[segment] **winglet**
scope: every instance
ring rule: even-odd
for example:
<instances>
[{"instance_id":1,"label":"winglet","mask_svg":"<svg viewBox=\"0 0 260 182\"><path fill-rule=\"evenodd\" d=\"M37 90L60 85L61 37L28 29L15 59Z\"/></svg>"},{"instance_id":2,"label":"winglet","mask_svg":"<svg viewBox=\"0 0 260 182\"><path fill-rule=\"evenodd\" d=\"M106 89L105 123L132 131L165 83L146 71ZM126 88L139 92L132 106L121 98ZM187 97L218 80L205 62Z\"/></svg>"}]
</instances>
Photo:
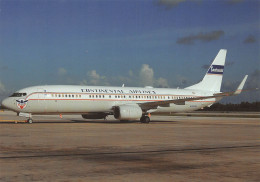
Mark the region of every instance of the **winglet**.
<instances>
[{"instance_id":1,"label":"winglet","mask_svg":"<svg viewBox=\"0 0 260 182\"><path fill-rule=\"evenodd\" d=\"M235 92L234 91L234 95L237 95L241 93L245 83L247 79L248 75L245 75L244 79L242 81Z\"/></svg>"}]
</instances>

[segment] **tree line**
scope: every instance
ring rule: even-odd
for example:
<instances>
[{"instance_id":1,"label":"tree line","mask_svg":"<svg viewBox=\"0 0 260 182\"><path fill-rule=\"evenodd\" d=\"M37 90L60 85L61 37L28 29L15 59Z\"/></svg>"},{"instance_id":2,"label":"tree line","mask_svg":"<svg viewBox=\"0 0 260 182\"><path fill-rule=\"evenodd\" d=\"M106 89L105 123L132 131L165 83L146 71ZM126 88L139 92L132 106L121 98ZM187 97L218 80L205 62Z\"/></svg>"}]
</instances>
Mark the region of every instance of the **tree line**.
<instances>
[{"instance_id":1,"label":"tree line","mask_svg":"<svg viewBox=\"0 0 260 182\"><path fill-rule=\"evenodd\" d=\"M227 104L217 103L214 104L210 107L204 107L206 108L199 110L202 111L247 111L256 112L260 112L260 102L251 102L253 103L245 102L241 102L240 104L236 104L228 103Z\"/></svg>"}]
</instances>

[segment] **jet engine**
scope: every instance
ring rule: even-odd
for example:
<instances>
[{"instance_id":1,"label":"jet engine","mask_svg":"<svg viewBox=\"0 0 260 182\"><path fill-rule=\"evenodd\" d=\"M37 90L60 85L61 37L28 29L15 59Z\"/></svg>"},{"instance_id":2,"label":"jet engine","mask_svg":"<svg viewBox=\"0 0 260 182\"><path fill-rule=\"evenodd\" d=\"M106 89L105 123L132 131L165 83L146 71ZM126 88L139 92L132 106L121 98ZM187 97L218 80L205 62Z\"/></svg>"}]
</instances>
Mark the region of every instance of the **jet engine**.
<instances>
[{"instance_id":1,"label":"jet engine","mask_svg":"<svg viewBox=\"0 0 260 182\"><path fill-rule=\"evenodd\" d=\"M130 105L121 105L123 106L118 106L114 108L114 116L116 119L123 120L131 120L140 119L142 116L142 109L138 106L132 105L134 106Z\"/></svg>"},{"instance_id":2,"label":"jet engine","mask_svg":"<svg viewBox=\"0 0 260 182\"><path fill-rule=\"evenodd\" d=\"M102 119L107 118L105 117L109 114L106 113L98 112L96 113L92 113L82 114L82 117L85 119Z\"/></svg>"}]
</instances>

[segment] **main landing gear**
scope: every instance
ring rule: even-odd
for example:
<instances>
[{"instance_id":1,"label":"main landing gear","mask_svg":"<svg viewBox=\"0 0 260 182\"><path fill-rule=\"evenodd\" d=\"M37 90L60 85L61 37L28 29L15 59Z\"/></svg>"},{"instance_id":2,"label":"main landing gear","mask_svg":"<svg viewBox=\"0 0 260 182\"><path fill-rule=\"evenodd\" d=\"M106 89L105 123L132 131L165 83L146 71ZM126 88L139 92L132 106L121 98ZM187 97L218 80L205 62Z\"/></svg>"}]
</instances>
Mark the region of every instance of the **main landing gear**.
<instances>
[{"instance_id":1,"label":"main landing gear","mask_svg":"<svg viewBox=\"0 0 260 182\"><path fill-rule=\"evenodd\" d=\"M150 121L150 117L148 116L143 116L140 118L140 122L143 123L149 123Z\"/></svg>"}]
</instances>

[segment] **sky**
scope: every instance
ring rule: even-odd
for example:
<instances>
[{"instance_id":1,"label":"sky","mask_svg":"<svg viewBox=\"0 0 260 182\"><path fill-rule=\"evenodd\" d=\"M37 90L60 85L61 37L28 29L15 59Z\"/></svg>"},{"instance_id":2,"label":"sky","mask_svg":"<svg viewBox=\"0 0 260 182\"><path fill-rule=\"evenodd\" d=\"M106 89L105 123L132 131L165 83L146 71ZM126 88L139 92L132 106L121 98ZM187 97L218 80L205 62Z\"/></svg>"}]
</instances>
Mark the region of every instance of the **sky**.
<instances>
[{"instance_id":1,"label":"sky","mask_svg":"<svg viewBox=\"0 0 260 182\"><path fill-rule=\"evenodd\" d=\"M260 88L260 0L84 0L41 0L37 1L27 0L0 0L0 100L17 90L30 86L56 84L88 85L135 86L152 86L156 87L183 88L194 84L201 80L205 74L209 65L215 57L220 49L227 49L227 57L223 80L222 91L234 91L245 74L249 75L245 88ZM235 103L245 101L253 102L260 100L260 93L253 91L222 101Z\"/></svg>"}]
</instances>

